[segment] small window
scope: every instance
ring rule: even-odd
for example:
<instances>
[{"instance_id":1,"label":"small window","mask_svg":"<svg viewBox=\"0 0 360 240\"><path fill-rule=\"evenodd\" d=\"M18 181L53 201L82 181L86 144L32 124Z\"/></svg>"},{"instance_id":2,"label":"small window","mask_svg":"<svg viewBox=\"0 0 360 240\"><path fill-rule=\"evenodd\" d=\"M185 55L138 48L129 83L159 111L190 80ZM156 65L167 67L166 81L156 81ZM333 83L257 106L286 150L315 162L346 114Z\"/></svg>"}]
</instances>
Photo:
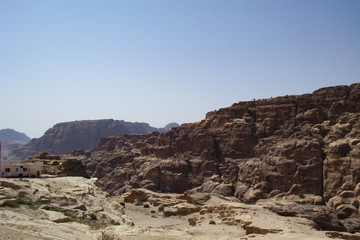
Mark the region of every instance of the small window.
<instances>
[{"instance_id":1,"label":"small window","mask_svg":"<svg viewBox=\"0 0 360 240\"><path fill-rule=\"evenodd\" d=\"M18 170L18 168L16 168L16 173Z\"/></svg>"},{"instance_id":2,"label":"small window","mask_svg":"<svg viewBox=\"0 0 360 240\"><path fill-rule=\"evenodd\" d=\"M10 168L5 168L5 172L10 172Z\"/></svg>"},{"instance_id":3,"label":"small window","mask_svg":"<svg viewBox=\"0 0 360 240\"><path fill-rule=\"evenodd\" d=\"M23 172L26 172L27 170L27 168L23 168Z\"/></svg>"}]
</instances>

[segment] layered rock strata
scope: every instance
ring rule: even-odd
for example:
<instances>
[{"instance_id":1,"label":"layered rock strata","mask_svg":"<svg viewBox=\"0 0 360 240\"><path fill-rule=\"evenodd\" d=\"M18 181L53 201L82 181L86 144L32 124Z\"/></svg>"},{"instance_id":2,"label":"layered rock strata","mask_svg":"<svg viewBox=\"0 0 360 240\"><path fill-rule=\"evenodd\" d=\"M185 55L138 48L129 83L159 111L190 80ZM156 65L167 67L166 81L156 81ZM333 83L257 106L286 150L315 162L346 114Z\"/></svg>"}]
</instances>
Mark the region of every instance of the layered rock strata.
<instances>
[{"instance_id":1,"label":"layered rock strata","mask_svg":"<svg viewBox=\"0 0 360 240\"><path fill-rule=\"evenodd\" d=\"M309 94L294 96L288 96L237 103L230 107L207 113L205 119L199 122L182 125L162 134L155 133L142 136L124 135L104 139L98 144L97 151L91 153L92 157L85 157L90 174L95 168L94 176L98 178L97 184L112 194L120 194L132 188L145 188L156 191L180 193L186 191L212 193L228 196L234 196L246 203L252 203L260 199L293 195L301 196L307 194L320 197L322 202L335 210L336 218L342 219L343 229L351 228L344 227L347 219L359 219L360 177L360 83L349 86L341 86L324 88ZM355 225L351 229L359 229Z\"/></svg>"}]
</instances>

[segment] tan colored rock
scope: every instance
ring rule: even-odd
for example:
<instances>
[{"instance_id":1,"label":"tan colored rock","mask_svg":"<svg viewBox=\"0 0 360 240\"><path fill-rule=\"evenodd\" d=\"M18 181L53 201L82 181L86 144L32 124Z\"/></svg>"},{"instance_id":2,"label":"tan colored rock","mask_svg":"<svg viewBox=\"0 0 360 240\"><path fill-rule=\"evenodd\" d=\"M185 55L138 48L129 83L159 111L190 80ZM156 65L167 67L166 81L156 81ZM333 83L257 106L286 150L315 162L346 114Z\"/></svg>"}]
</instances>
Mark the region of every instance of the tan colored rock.
<instances>
[{"instance_id":1,"label":"tan colored rock","mask_svg":"<svg viewBox=\"0 0 360 240\"><path fill-rule=\"evenodd\" d=\"M271 233L278 233L282 231L281 229L269 229L265 227L252 226L250 225L251 226L246 226L245 229L246 229L246 233L247 235L250 234L261 234L263 235Z\"/></svg>"},{"instance_id":2,"label":"tan colored rock","mask_svg":"<svg viewBox=\"0 0 360 240\"><path fill-rule=\"evenodd\" d=\"M70 222L73 220L70 217L66 216L63 214L59 212L45 210L41 210L47 215L48 220L49 220L56 223L61 223Z\"/></svg>"},{"instance_id":3,"label":"tan colored rock","mask_svg":"<svg viewBox=\"0 0 360 240\"><path fill-rule=\"evenodd\" d=\"M358 209L354 200L359 197L358 185L360 181L360 103L360 83L349 86L339 86L320 89L312 93L295 96L287 96L236 103L229 107L208 113L205 119L199 122L181 125L164 134L150 134L133 141L134 137L124 136L106 139L85 161L97 162L95 174L98 178L97 185L112 195L120 195L134 188L142 188L169 193L200 192L215 193L235 197L244 202L254 203L260 199L296 195L306 197L301 200L293 199L297 203L315 208L338 195L344 202ZM338 219L328 226L327 221L337 214L343 213L333 208L329 213L325 211L317 214L309 214L322 226L330 228L339 225L337 229L343 229ZM342 205L334 198L329 205L337 206ZM308 200L306 194L320 196ZM283 212L292 214L293 210Z\"/></svg>"},{"instance_id":4,"label":"tan colored rock","mask_svg":"<svg viewBox=\"0 0 360 240\"><path fill-rule=\"evenodd\" d=\"M214 191L213 189L212 194L217 194L225 196L233 196L234 192L234 188L232 184L223 184L225 183L221 184L214 188Z\"/></svg>"},{"instance_id":5,"label":"tan colored rock","mask_svg":"<svg viewBox=\"0 0 360 240\"><path fill-rule=\"evenodd\" d=\"M202 205L206 203L210 198L210 194L206 193L195 193L191 194L185 193L184 195L187 202L196 205Z\"/></svg>"},{"instance_id":6,"label":"tan colored rock","mask_svg":"<svg viewBox=\"0 0 360 240\"><path fill-rule=\"evenodd\" d=\"M164 216L169 217L169 216L182 215L187 215L196 212L200 211L200 207L196 206L192 204L186 203L181 203L176 205L165 209L164 212Z\"/></svg>"}]
</instances>

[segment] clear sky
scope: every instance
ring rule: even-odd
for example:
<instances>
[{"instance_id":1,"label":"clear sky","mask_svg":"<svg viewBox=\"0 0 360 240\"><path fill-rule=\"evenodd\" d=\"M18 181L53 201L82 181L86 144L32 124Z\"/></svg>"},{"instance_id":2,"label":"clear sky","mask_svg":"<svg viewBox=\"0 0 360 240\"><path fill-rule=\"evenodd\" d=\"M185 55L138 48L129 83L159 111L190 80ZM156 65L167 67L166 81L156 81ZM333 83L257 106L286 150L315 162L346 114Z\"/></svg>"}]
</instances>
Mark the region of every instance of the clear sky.
<instances>
[{"instance_id":1,"label":"clear sky","mask_svg":"<svg viewBox=\"0 0 360 240\"><path fill-rule=\"evenodd\" d=\"M180 123L200 121L207 112L241 101L295 94L310 93L319 88L328 86L350 84L360 81L360 0L303 0L299 1L279 0L264 1L220 0L62 0L0 0L0 129L11 128L24 133L31 137L39 137L49 128L59 122L78 120L110 118L135 122L146 122L155 127L161 127L172 121Z\"/></svg>"}]
</instances>

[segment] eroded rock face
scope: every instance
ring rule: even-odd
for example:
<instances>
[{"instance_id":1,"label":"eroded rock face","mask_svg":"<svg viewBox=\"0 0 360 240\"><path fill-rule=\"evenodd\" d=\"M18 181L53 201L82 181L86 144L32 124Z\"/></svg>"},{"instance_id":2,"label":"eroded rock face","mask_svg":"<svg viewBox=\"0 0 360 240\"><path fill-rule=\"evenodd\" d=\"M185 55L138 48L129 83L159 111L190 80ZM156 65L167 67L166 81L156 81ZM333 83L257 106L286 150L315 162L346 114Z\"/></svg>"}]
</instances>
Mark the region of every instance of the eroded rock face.
<instances>
[{"instance_id":1,"label":"eroded rock face","mask_svg":"<svg viewBox=\"0 0 360 240\"><path fill-rule=\"evenodd\" d=\"M129 135L101 140L96 152L92 152L93 160L99 164L92 167L96 170L94 176L98 177L98 185L114 194L123 193L129 189L141 187L157 191L181 193L190 189L192 193L201 192L235 196L242 201L250 203L265 198L277 196L310 194L317 195L330 204L339 214L340 219L359 217L360 135L360 83L349 86L340 86L321 89L309 94L282 97L237 103L230 107L208 113L205 119L199 122L182 125L162 134L153 134L137 137Z\"/></svg>"}]
</instances>

